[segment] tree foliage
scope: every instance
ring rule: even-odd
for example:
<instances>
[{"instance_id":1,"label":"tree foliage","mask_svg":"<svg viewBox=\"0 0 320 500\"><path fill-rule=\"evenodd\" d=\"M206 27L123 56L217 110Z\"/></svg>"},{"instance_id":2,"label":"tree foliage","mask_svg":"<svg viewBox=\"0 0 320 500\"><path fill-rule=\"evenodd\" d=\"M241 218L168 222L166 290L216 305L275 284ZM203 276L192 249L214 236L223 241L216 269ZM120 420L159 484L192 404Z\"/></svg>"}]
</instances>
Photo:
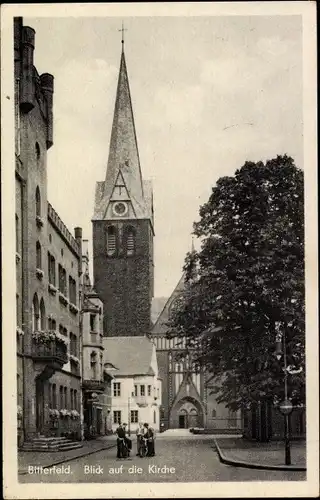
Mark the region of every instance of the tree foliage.
<instances>
[{"instance_id":1,"label":"tree foliage","mask_svg":"<svg viewBox=\"0 0 320 500\"><path fill-rule=\"evenodd\" d=\"M208 201L200 209L200 220L194 224L194 234L202 241L200 251L188 253L185 262L186 288L183 298L174 309L170 322L170 331L187 338L187 345L195 354L196 359L219 381L214 388L220 402L224 402L234 410L255 401L270 398L277 402L284 397L284 379L283 358L279 361L274 357L276 334L285 335L288 367L289 395L295 404L303 403L305 396L305 369L304 348L305 326L304 277L304 192L302 171L295 166L292 158L284 155L263 163L248 162L231 177L223 177L219 179Z\"/></svg>"}]
</instances>

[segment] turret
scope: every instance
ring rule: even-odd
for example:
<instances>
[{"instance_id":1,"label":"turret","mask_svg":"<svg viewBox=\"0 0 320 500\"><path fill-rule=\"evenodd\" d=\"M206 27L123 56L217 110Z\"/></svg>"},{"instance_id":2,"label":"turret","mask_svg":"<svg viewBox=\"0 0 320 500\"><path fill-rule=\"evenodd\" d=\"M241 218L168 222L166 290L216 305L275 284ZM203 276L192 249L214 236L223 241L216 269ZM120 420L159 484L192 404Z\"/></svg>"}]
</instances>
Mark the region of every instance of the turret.
<instances>
[{"instance_id":1,"label":"turret","mask_svg":"<svg viewBox=\"0 0 320 500\"><path fill-rule=\"evenodd\" d=\"M48 150L53 144L53 102L54 82L54 78L50 73L45 73L40 76L41 88L44 95L46 101L47 117L47 131L46 144Z\"/></svg>"},{"instance_id":2,"label":"turret","mask_svg":"<svg viewBox=\"0 0 320 500\"><path fill-rule=\"evenodd\" d=\"M20 88L20 107L23 112L27 113L31 111L34 107L34 58L35 36L35 32L32 28L28 27L22 27L22 66Z\"/></svg>"}]
</instances>

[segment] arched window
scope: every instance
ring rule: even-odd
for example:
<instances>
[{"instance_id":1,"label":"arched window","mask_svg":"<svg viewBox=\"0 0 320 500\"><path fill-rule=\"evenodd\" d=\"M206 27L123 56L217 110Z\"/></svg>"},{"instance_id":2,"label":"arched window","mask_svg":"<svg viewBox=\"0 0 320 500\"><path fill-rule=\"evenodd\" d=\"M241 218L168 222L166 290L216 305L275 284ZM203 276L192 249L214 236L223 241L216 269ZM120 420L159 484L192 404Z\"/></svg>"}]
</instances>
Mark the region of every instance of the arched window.
<instances>
[{"instance_id":1,"label":"arched window","mask_svg":"<svg viewBox=\"0 0 320 500\"><path fill-rule=\"evenodd\" d=\"M127 256L131 256L135 254L135 243L136 236L135 229L132 227L128 227L126 230L126 252Z\"/></svg>"},{"instance_id":2,"label":"arched window","mask_svg":"<svg viewBox=\"0 0 320 500\"><path fill-rule=\"evenodd\" d=\"M45 309L45 305L43 299L41 299L40 304L40 323L41 331L45 331L46 329L46 320Z\"/></svg>"},{"instance_id":3,"label":"arched window","mask_svg":"<svg viewBox=\"0 0 320 500\"><path fill-rule=\"evenodd\" d=\"M41 201L40 190L38 186L37 185L36 192L36 197L35 195L36 201L36 216L42 217L41 216Z\"/></svg>"},{"instance_id":4,"label":"arched window","mask_svg":"<svg viewBox=\"0 0 320 500\"><path fill-rule=\"evenodd\" d=\"M156 411L154 411L153 414L153 423L156 424Z\"/></svg>"},{"instance_id":5,"label":"arched window","mask_svg":"<svg viewBox=\"0 0 320 500\"><path fill-rule=\"evenodd\" d=\"M216 411L214 408L212 411L212 418L216 418Z\"/></svg>"},{"instance_id":6,"label":"arched window","mask_svg":"<svg viewBox=\"0 0 320 500\"><path fill-rule=\"evenodd\" d=\"M36 293L33 298L32 307L32 331L34 332L39 330L39 320L40 316L39 311L39 303L38 298Z\"/></svg>"},{"instance_id":7,"label":"arched window","mask_svg":"<svg viewBox=\"0 0 320 500\"><path fill-rule=\"evenodd\" d=\"M36 246L36 268L38 269L42 269L42 256L41 245L39 241L37 241Z\"/></svg>"},{"instance_id":8,"label":"arched window","mask_svg":"<svg viewBox=\"0 0 320 500\"><path fill-rule=\"evenodd\" d=\"M97 359L96 352L92 351L94 352L91 352L90 359L91 377L91 379L96 380L97 378Z\"/></svg>"},{"instance_id":9,"label":"arched window","mask_svg":"<svg viewBox=\"0 0 320 500\"><path fill-rule=\"evenodd\" d=\"M107 255L110 256L111 256L115 255L116 251L116 228L113 226L109 226L107 230Z\"/></svg>"},{"instance_id":10,"label":"arched window","mask_svg":"<svg viewBox=\"0 0 320 500\"><path fill-rule=\"evenodd\" d=\"M38 142L36 142L35 144L35 148L36 158L38 162L40 159L41 154L40 147Z\"/></svg>"}]
</instances>

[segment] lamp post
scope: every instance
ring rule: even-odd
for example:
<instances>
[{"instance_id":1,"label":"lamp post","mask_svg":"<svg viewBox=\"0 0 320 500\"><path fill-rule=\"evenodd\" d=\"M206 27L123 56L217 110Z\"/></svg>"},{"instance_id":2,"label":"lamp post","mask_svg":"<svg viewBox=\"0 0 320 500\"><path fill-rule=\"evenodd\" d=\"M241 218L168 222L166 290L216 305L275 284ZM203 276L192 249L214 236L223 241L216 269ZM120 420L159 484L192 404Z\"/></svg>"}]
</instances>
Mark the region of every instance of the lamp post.
<instances>
[{"instance_id":1,"label":"lamp post","mask_svg":"<svg viewBox=\"0 0 320 500\"><path fill-rule=\"evenodd\" d=\"M289 417L292 410L292 404L288 397L288 379L287 362L286 343L285 332L282 333L278 331L276 337L276 349L275 354L279 362L283 354L284 372L284 401L280 405L280 410L284 417L284 426L285 448L285 465L291 465L290 433Z\"/></svg>"}]
</instances>

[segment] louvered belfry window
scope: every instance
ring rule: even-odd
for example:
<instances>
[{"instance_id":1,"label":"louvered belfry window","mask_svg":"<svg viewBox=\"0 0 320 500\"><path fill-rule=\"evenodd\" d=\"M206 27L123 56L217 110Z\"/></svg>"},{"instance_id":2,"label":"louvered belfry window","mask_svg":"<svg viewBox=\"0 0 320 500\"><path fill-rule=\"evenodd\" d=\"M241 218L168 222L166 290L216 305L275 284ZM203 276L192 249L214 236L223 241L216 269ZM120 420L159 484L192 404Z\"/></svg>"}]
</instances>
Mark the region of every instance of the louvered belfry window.
<instances>
[{"instance_id":1,"label":"louvered belfry window","mask_svg":"<svg viewBox=\"0 0 320 500\"><path fill-rule=\"evenodd\" d=\"M109 226L107 232L107 254L108 256L112 256L115 255L116 251L116 230L114 226Z\"/></svg>"},{"instance_id":2,"label":"louvered belfry window","mask_svg":"<svg viewBox=\"0 0 320 500\"><path fill-rule=\"evenodd\" d=\"M135 236L134 231L133 229L129 228L127 234L127 255L134 255L135 249Z\"/></svg>"}]
</instances>

